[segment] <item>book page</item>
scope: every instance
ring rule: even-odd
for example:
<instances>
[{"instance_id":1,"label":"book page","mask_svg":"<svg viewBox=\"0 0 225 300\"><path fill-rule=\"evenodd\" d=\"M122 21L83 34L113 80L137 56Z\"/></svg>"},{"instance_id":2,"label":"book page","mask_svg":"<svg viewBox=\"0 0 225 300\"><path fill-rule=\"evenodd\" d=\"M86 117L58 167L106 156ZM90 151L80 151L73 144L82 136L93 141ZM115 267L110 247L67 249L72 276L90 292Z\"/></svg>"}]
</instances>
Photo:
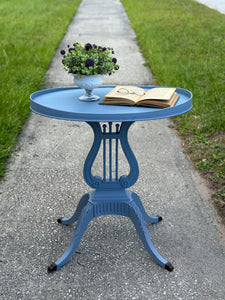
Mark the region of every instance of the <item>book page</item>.
<instances>
[{"instance_id":1,"label":"book page","mask_svg":"<svg viewBox=\"0 0 225 300\"><path fill-rule=\"evenodd\" d=\"M143 100L162 100L170 100L174 93L176 89L177 88L153 88L146 92L146 94L140 99Z\"/></svg>"},{"instance_id":2,"label":"book page","mask_svg":"<svg viewBox=\"0 0 225 300\"><path fill-rule=\"evenodd\" d=\"M127 99L131 100L135 102L139 100L145 93L145 91L141 88L133 86L117 86L112 90L106 95L105 94L105 99L109 99L107 98L114 99Z\"/></svg>"}]
</instances>

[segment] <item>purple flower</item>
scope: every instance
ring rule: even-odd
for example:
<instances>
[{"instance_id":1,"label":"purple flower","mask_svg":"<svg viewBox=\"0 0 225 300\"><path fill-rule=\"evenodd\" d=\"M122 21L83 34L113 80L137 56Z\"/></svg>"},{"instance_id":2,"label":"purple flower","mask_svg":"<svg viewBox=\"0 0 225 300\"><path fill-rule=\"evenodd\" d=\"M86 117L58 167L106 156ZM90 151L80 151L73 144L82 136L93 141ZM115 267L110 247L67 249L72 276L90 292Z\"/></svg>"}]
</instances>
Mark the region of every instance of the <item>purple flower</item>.
<instances>
[{"instance_id":1,"label":"purple flower","mask_svg":"<svg viewBox=\"0 0 225 300\"><path fill-rule=\"evenodd\" d=\"M67 51L71 52L76 49L72 48L69 48L69 50Z\"/></svg>"},{"instance_id":2,"label":"purple flower","mask_svg":"<svg viewBox=\"0 0 225 300\"><path fill-rule=\"evenodd\" d=\"M102 49L103 52L106 51L107 48L105 47L103 48Z\"/></svg>"},{"instance_id":3,"label":"purple flower","mask_svg":"<svg viewBox=\"0 0 225 300\"><path fill-rule=\"evenodd\" d=\"M65 55L66 51L65 53L65 50L62 50L60 51L61 55Z\"/></svg>"},{"instance_id":4,"label":"purple flower","mask_svg":"<svg viewBox=\"0 0 225 300\"><path fill-rule=\"evenodd\" d=\"M96 44L95 44L93 44L93 48L95 48L96 50L97 46Z\"/></svg>"},{"instance_id":5,"label":"purple flower","mask_svg":"<svg viewBox=\"0 0 225 300\"><path fill-rule=\"evenodd\" d=\"M85 46L85 48L87 51L91 49L92 47L93 46L89 43L88 42Z\"/></svg>"},{"instance_id":6,"label":"purple flower","mask_svg":"<svg viewBox=\"0 0 225 300\"><path fill-rule=\"evenodd\" d=\"M94 66L94 62L93 59L88 58L85 63L85 66L88 67Z\"/></svg>"},{"instance_id":7,"label":"purple flower","mask_svg":"<svg viewBox=\"0 0 225 300\"><path fill-rule=\"evenodd\" d=\"M115 57L112 59L112 62L116 64L117 60Z\"/></svg>"}]
</instances>

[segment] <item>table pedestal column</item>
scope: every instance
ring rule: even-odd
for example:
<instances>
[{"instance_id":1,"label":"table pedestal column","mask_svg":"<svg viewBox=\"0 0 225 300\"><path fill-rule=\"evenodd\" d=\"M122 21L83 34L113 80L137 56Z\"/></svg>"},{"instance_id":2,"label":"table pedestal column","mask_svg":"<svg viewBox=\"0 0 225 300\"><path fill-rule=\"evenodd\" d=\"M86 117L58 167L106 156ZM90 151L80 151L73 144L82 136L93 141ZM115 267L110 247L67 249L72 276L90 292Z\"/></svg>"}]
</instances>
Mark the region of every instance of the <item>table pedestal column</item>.
<instances>
[{"instance_id":1,"label":"table pedestal column","mask_svg":"<svg viewBox=\"0 0 225 300\"><path fill-rule=\"evenodd\" d=\"M133 122L125 122L115 125L115 131L113 131L111 122L108 123L108 129L106 123L102 126L97 122L87 122L92 127L94 134L94 140L93 145L88 155L84 165L84 178L88 185L95 189L84 195L81 199L74 214L71 218L66 218L58 219L58 223L69 225L77 221L74 233L69 246L62 256L48 267L48 272L56 271L64 265L70 258L76 250L83 235L90 221L94 218L103 215L112 214L125 216L131 219L145 248L154 260L162 267L170 271L174 270L172 264L164 259L156 250L150 238L145 222L156 223L162 220L161 216L150 217L146 212L138 195L127 189L135 183L138 178L138 166L137 161L129 145L127 136L129 128ZM118 152L119 141L130 167L130 171L129 175L123 175L119 177ZM102 144L103 150L103 173L102 177L92 175L92 167L101 145ZM108 140L108 146L106 143Z\"/></svg>"}]
</instances>

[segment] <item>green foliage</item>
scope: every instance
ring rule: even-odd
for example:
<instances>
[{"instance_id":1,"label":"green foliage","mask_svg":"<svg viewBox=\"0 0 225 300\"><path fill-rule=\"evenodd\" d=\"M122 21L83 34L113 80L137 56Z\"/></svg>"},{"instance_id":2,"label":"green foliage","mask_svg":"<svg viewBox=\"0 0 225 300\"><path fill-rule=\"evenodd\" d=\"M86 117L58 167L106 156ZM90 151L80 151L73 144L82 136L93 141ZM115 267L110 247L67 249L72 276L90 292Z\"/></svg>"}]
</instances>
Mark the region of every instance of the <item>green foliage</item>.
<instances>
[{"instance_id":1,"label":"green foliage","mask_svg":"<svg viewBox=\"0 0 225 300\"><path fill-rule=\"evenodd\" d=\"M69 44L67 54L65 50L61 50L61 53L63 56L62 62L64 66L64 69L70 73L78 75L78 76L85 75L111 74L116 72L120 68L117 64L117 59L113 56L114 52L112 48L108 48L88 43L83 46L78 43L74 43L71 48Z\"/></svg>"},{"instance_id":2,"label":"green foliage","mask_svg":"<svg viewBox=\"0 0 225 300\"><path fill-rule=\"evenodd\" d=\"M30 112L29 107L29 95L36 90L40 89L44 81L46 72L53 56L75 12L80 0L34 0L30 1L24 0L0 0L0 12L1 16L0 21L0 72L1 76L0 85L0 176L3 176L7 158L9 157L16 142L19 133L26 119Z\"/></svg>"}]
</instances>

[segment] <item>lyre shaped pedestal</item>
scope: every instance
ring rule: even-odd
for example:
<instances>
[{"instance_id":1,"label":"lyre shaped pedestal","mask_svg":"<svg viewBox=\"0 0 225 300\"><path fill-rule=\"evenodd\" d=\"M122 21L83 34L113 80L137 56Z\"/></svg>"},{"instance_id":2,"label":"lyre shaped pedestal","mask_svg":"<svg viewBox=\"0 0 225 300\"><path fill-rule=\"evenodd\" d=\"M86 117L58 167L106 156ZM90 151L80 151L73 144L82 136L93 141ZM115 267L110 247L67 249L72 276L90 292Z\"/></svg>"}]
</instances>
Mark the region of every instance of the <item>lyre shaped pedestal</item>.
<instances>
[{"instance_id":1,"label":"lyre shaped pedestal","mask_svg":"<svg viewBox=\"0 0 225 300\"><path fill-rule=\"evenodd\" d=\"M64 265L70 258L76 250L83 235L90 221L94 218L103 215L112 214L125 216L131 219L144 246L153 259L162 267L170 271L174 270L172 264L164 259L156 250L150 238L145 222L156 223L162 220L161 216L150 217L146 212L138 195L127 189L133 185L137 180L139 174L137 161L132 151L128 142L128 130L133 122L124 122L115 125L114 131L112 122L101 126L99 122L86 122L92 127L94 134L94 142L85 162L83 172L84 178L87 184L95 190L84 195L81 199L74 214L71 218L66 218L58 219L58 223L69 225L77 221L73 236L67 249L59 259L48 267L48 272L56 271ZM118 156L119 146L119 142L130 167L130 171L128 175L123 175L119 177L119 161ZM98 176L93 176L92 171L92 167L102 144L103 151L103 172L102 177Z\"/></svg>"}]
</instances>

